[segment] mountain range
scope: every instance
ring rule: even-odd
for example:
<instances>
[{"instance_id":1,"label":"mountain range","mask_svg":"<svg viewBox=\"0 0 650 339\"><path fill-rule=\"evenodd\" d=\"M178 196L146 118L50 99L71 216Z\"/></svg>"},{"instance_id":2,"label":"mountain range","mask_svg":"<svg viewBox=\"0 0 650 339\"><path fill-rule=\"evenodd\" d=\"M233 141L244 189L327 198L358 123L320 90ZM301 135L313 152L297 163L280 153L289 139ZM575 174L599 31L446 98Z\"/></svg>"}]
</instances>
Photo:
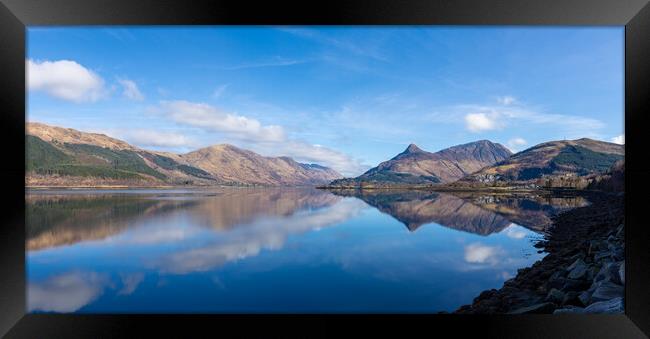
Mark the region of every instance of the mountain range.
<instances>
[{"instance_id":1,"label":"mountain range","mask_svg":"<svg viewBox=\"0 0 650 339\"><path fill-rule=\"evenodd\" d=\"M371 169L358 177L335 180L329 186L342 188L369 187L381 187L387 185L423 185L451 183L479 170L485 167L506 159L513 154L501 144L491 142L487 140L478 141L455 146L433 153L422 150L414 144L410 144L403 152Z\"/></svg>"},{"instance_id":2,"label":"mountain range","mask_svg":"<svg viewBox=\"0 0 650 339\"><path fill-rule=\"evenodd\" d=\"M620 168L624 168L624 146L617 144L584 138L580 139L544 142L515 154L502 145L485 139L451 147L432 153L411 144L401 153L356 177L345 178L333 169L316 164L300 163L289 157L268 157L227 144L218 144L182 154L145 150L102 134L81 132L74 129L50 126L39 123L26 123L26 182L28 186L93 186L114 185L137 186L199 185L272 186L316 186L330 188L387 188L442 187L454 189L472 189L486 187L532 186L586 188L621 188Z\"/></svg>"},{"instance_id":3,"label":"mountain range","mask_svg":"<svg viewBox=\"0 0 650 339\"><path fill-rule=\"evenodd\" d=\"M472 189L488 187L532 186L586 188L595 180L601 180L603 174L612 172L614 165L624 160L624 145L583 138L581 139L545 142L515 154L500 144L482 140L452 147L433 153L425 151L413 144L409 145L403 152L371 169L358 177L333 180L327 188L386 188L431 187L435 186L455 189Z\"/></svg>"},{"instance_id":4,"label":"mountain range","mask_svg":"<svg viewBox=\"0 0 650 339\"><path fill-rule=\"evenodd\" d=\"M117 139L102 134L81 132L73 129L51 126L34 122L26 124L26 181L28 186L87 186L110 185L145 186L164 185L217 185L310 186L327 183L342 176L333 169L315 164L300 163L288 157L266 157L250 151L226 144L215 145L184 154L144 150Z\"/></svg>"}]
</instances>

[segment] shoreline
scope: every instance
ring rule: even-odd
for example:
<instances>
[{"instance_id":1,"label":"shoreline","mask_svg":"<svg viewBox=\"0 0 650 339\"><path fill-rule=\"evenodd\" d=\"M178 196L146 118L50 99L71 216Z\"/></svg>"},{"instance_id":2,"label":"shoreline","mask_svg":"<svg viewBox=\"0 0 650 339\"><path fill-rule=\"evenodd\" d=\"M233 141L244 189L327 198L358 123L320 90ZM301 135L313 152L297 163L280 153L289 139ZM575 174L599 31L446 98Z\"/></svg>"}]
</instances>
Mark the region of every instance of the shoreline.
<instances>
[{"instance_id":1,"label":"shoreline","mask_svg":"<svg viewBox=\"0 0 650 339\"><path fill-rule=\"evenodd\" d=\"M515 277L506 281L500 289L485 290L477 296L470 305L464 305L451 313L462 314L497 314L501 313L518 314L606 313L624 313L624 285L625 279L624 248L624 195L607 193L599 195L586 193L587 197L592 204L565 212L553 218L553 223L544 239L533 245L549 254L529 267L520 269Z\"/></svg>"}]
</instances>

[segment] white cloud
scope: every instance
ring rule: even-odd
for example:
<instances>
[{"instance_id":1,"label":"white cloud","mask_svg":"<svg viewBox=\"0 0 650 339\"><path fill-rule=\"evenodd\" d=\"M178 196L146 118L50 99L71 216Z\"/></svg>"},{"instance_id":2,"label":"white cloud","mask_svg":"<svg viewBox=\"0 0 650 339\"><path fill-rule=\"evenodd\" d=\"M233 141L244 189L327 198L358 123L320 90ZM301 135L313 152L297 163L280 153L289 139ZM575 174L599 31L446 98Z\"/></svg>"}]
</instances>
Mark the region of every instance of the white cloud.
<instances>
[{"instance_id":1,"label":"white cloud","mask_svg":"<svg viewBox=\"0 0 650 339\"><path fill-rule=\"evenodd\" d=\"M177 123L200 128L209 131L223 133L228 137L236 140L241 147L247 148L266 156L288 156L299 162L312 162L329 167L345 175L357 175L367 168L359 160L355 159L344 153L297 139L289 138L283 127L278 125L263 125L259 120L236 114L223 112L212 106L204 103L196 103L185 101L162 101L158 110Z\"/></svg>"},{"instance_id":2,"label":"white cloud","mask_svg":"<svg viewBox=\"0 0 650 339\"><path fill-rule=\"evenodd\" d=\"M460 105L454 106L451 113L447 114L448 116L452 115L454 111L465 114L465 125L468 130L472 132L480 132L497 129L501 129L514 124L522 124L520 123L543 125L552 125L561 128L574 137L594 136L597 130L602 129L606 125L601 121L596 119L570 115L541 112L532 108L512 104L508 105L485 106L481 105ZM472 112L468 114L465 112Z\"/></svg>"},{"instance_id":3,"label":"white cloud","mask_svg":"<svg viewBox=\"0 0 650 339\"><path fill-rule=\"evenodd\" d=\"M498 257L502 251L499 247L486 246L479 243L474 243L465 247L465 253L464 257L466 262L471 263L479 264L483 264L487 263L493 265L498 263Z\"/></svg>"},{"instance_id":4,"label":"white cloud","mask_svg":"<svg viewBox=\"0 0 650 339\"><path fill-rule=\"evenodd\" d=\"M288 140L282 143L264 144L252 145L252 149L268 156L282 156L284 155L292 157L295 161L306 163L315 163L332 168L345 176L353 176L362 173L370 167L364 165L358 160L344 153L319 145L312 144L299 140Z\"/></svg>"},{"instance_id":5,"label":"white cloud","mask_svg":"<svg viewBox=\"0 0 650 339\"><path fill-rule=\"evenodd\" d=\"M505 231L506 236L507 236L513 239L521 239L525 238L526 234L527 234L524 228L520 226L513 224L511 224Z\"/></svg>"},{"instance_id":6,"label":"white cloud","mask_svg":"<svg viewBox=\"0 0 650 339\"><path fill-rule=\"evenodd\" d=\"M106 91L104 87L104 81L99 75L74 61L70 60L48 61L37 61L27 60L27 83L29 90L36 91L42 91L52 96L62 99L78 103L85 102L93 102L98 100L106 95Z\"/></svg>"},{"instance_id":7,"label":"white cloud","mask_svg":"<svg viewBox=\"0 0 650 339\"><path fill-rule=\"evenodd\" d=\"M192 147L198 145L195 141L185 135L179 133L150 130L133 130L124 132L118 132L120 138L123 138L132 144L134 144L140 147L168 147L172 148L177 147Z\"/></svg>"},{"instance_id":8,"label":"white cloud","mask_svg":"<svg viewBox=\"0 0 650 339\"><path fill-rule=\"evenodd\" d=\"M110 282L106 276L92 272L88 273L82 272L72 272L51 277L44 281L35 283L29 283L27 290L27 296L28 310L32 311L36 310L58 312L74 312L93 301L102 294L105 288Z\"/></svg>"},{"instance_id":9,"label":"white cloud","mask_svg":"<svg viewBox=\"0 0 650 339\"><path fill-rule=\"evenodd\" d=\"M510 105L516 102L516 98L515 98L511 96L502 96L504 97L499 97L497 98L497 102L502 105Z\"/></svg>"},{"instance_id":10,"label":"white cloud","mask_svg":"<svg viewBox=\"0 0 650 339\"><path fill-rule=\"evenodd\" d=\"M498 127L497 121L498 115L486 113L470 113L464 116L465 121L467 129L473 132L478 132L497 129Z\"/></svg>"},{"instance_id":11,"label":"white cloud","mask_svg":"<svg viewBox=\"0 0 650 339\"><path fill-rule=\"evenodd\" d=\"M264 126L258 120L239 115L223 112L207 104L182 101L163 101L160 106L163 113L176 122L188 125L225 133L243 140L252 141L280 141L286 138L284 130L281 126L273 125Z\"/></svg>"},{"instance_id":12,"label":"white cloud","mask_svg":"<svg viewBox=\"0 0 650 339\"><path fill-rule=\"evenodd\" d=\"M516 137L516 138L511 139L508 141L506 146L512 151L515 152L519 151L521 147L527 145L527 141L524 139L520 137Z\"/></svg>"},{"instance_id":13,"label":"white cloud","mask_svg":"<svg viewBox=\"0 0 650 339\"><path fill-rule=\"evenodd\" d=\"M123 95L128 98L132 100L140 101L144 100L144 96L143 95L140 91L137 85L134 81L127 79L118 79L118 83L123 86Z\"/></svg>"},{"instance_id":14,"label":"white cloud","mask_svg":"<svg viewBox=\"0 0 650 339\"><path fill-rule=\"evenodd\" d=\"M611 139L611 142L619 144L621 144L621 145L625 143L625 139L624 135L620 135Z\"/></svg>"}]
</instances>

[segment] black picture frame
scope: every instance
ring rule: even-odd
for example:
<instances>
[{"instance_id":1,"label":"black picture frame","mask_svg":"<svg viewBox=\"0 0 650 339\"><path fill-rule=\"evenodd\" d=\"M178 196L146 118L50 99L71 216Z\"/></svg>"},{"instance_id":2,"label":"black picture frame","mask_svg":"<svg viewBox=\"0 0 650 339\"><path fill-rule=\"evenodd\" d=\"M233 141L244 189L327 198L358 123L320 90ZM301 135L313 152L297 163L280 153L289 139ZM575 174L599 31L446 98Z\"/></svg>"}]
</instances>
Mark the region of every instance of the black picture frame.
<instances>
[{"instance_id":1,"label":"black picture frame","mask_svg":"<svg viewBox=\"0 0 650 339\"><path fill-rule=\"evenodd\" d=\"M566 0L562 1L502 0L334 1L300 2L278 1L257 3L247 0L192 1L149 0L141 1L111 0L0 0L0 71L2 82L0 89L0 139L4 155L0 169L3 180L2 224L0 234L0 334L10 338L133 337L154 334L173 337L193 337L202 332L210 336L291 336L395 335L402 336L417 333L434 336L450 333L455 336L478 335L482 337L517 338L643 338L650 335L650 268L649 232L643 214L645 194L650 186L650 166L644 161L648 154L645 141L650 113L650 6L647 0ZM412 24L461 25L625 25L625 38L626 230L626 278L625 315L498 315L494 316L428 315L111 315L46 315L26 314L25 295L24 151L25 95L25 27L45 25L147 25L151 24L196 25L218 24L307 25L319 24L408 25Z\"/></svg>"}]
</instances>

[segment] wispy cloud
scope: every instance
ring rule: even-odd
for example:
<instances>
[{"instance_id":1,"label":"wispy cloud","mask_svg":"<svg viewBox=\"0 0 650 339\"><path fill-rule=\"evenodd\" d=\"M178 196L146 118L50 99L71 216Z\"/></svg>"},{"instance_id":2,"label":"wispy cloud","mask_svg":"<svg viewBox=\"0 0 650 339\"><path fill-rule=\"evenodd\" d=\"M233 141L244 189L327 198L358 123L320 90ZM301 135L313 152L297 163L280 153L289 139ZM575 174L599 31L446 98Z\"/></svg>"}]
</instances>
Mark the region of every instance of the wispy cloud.
<instances>
[{"instance_id":1,"label":"wispy cloud","mask_svg":"<svg viewBox=\"0 0 650 339\"><path fill-rule=\"evenodd\" d=\"M238 114L224 112L209 104L184 101L162 101L159 106L154 110L177 123L202 129L209 132L216 132L234 141L240 146L247 148L266 156L288 156L299 162L311 162L330 167L345 175L356 175L368 168L358 160L344 153L323 146L310 143L300 139L290 138L284 127L279 125L264 125L259 120Z\"/></svg>"},{"instance_id":2,"label":"wispy cloud","mask_svg":"<svg viewBox=\"0 0 650 339\"><path fill-rule=\"evenodd\" d=\"M121 278L123 287L116 293L119 295L129 295L133 293L144 279L144 273L140 272L125 274L121 274Z\"/></svg>"},{"instance_id":3,"label":"wispy cloud","mask_svg":"<svg viewBox=\"0 0 650 339\"><path fill-rule=\"evenodd\" d=\"M258 255L262 250L270 250L281 249L289 236L320 229L337 224L358 215L366 206L363 202L356 200L342 200L330 207L303 211L279 218L275 217L262 218L244 227L238 227L223 233L214 241L202 247L176 252L165 256L156 261L155 267L166 273L177 274L183 274L191 272L199 272L211 270L228 262L239 260Z\"/></svg>"},{"instance_id":4,"label":"wispy cloud","mask_svg":"<svg viewBox=\"0 0 650 339\"><path fill-rule=\"evenodd\" d=\"M322 32L311 29L303 28L281 27L279 30L293 35L311 40L326 46L342 50L355 55L365 57L384 62L388 61L388 58L382 53L377 45L371 45L366 41L341 38L340 35L336 38L330 36Z\"/></svg>"},{"instance_id":5,"label":"wispy cloud","mask_svg":"<svg viewBox=\"0 0 650 339\"><path fill-rule=\"evenodd\" d=\"M130 143L143 148L148 147L179 148L195 147L199 144L193 139L184 134L173 132L155 130L139 129L134 130L118 131L109 134L116 135L120 138L124 139Z\"/></svg>"},{"instance_id":6,"label":"wispy cloud","mask_svg":"<svg viewBox=\"0 0 650 339\"><path fill-rule=\"evenodd\" d=\"M295 65L302 64L309 62L309 60L287 59L279 56L275 56L267 60L265 60L240 64L238 65L221 67L225 70L237 70L257 68L274 67L282 67Z\"/></svg>"},{"instance_id":7,"label":"wispy cloud","mask_svg":"<svg viewBox=\"0 0 650 339\"><path fill-rule=\"evenodd\" d=\"M511 103L507 105L486 105L466 104L454 106L450 114L463 114L466 130L476 133L493 130L499 130L514 125L523 123L527 124L546 125L550 125L565 130L572 135L579 136L592 136L606 126L601 120L574 115L552 113L548 113L532 107L528 107L522 104L515 104Z\"/></svg>"},{"instance_id":8,"label":"wispy cloud","mask_svg":"<svg viewBox=\"0 0 650 339\"><path fill-rule=\"evenodd\" d=\"M118 83L122 86L123 90L123 96L129 99L133 100L140 101L144 100L144 96L139 89L137 85L134 81L127 79L117 79Z\"/></svg>"},{"instance_id":9,"label":"wispy cloud","mask_svg":"<svg viewBox=\"0 0 650 339\"><path fill-rule=\"evenodd\" d=\"M162 113L178 123L206 129L227 134L238 139L249 141L262 141L269 142L286 140L286 136L283 127L276 125L262 125L258 120L235 114L223 112L212 106L204 103L197 103L179 100L180 101L161 101L159 108Z\"/></svg>"},{"instance_id":10,"label":"wispy cloud","mask_svg":"<svg viewBox=\"0 0 650 339\"><path fill-rule=\"evenodd\" d=\"M221 97L229 86L229 84L219 85L213 92L212 95L213 98L217 99Z\"/></svg>"},{"instance_id":11,"label":"wispy cloud","mask_svg":"<svg viewBox=\"0 0 650 339\"><path fill-rule=\"evenodd\" d=\"M619 144L624 144L625 142L625 137L624 135L620 135L611 139L611 142Z\"/></svg>"},{"instance_id":12,"label":"wispy cloud","mask_svg":"<svg viewBox=\"0 0 650 339\"><path fill-rule=\"evenodd\" d=\"M104 81L98 74L74 61L70 60L46 61L34 61L30 59L26 61L27 75L27 83L29 90L36 91L42 91L54 97L65 100L77 103L97 101L107 95L107 91L104 85Z\"/></svg>"},{"instance_id":13,"label":"wispy cloud","mask_svg":"<svg viewBox=\"0 0 650 339\"><path fill-rule=\"evenodd\" d=\"M517 101L515 97L511 96L503 96L497 98L497 102L502 105L510 105L516 102Z\"/></svg>"}]
</instances>

